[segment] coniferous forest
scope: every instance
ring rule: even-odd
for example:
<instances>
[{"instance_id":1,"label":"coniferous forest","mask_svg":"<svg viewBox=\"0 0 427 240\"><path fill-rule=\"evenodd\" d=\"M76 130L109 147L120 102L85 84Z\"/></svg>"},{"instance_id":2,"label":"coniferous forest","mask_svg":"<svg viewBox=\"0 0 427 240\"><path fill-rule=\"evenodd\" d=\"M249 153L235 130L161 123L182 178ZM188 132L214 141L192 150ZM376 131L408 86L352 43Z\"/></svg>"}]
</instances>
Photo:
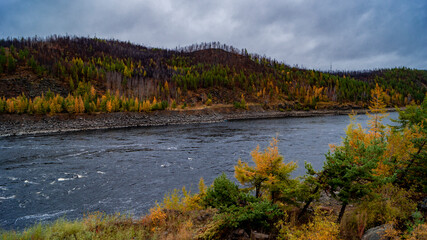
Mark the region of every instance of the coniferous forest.
<instances>
[{"instance_id":1,"label":"coniferous forest","mask_svg":"<svg viewBox=\"0 0 427 240\"><path fill-rule=\"evenodd\" d=\"M190 107L199 105L232 104L238 108L247 108L247 104L261 104L265 108L280 110L336 109L347 108L367 108L371 99L370 93L377 83L385 92L384 103L390 107L407 105L411 103L420 104L426 92L427 71L403 68L356 71L325 72L292 67L278 61L216 42L195 44L187 47L172 49L164 49L152 48L116 40L63 36L53 36L46 38L0 39L0 112L37 114L54 113L79 113L133 111L147 111Z\"/></svg>"}]
</instances>

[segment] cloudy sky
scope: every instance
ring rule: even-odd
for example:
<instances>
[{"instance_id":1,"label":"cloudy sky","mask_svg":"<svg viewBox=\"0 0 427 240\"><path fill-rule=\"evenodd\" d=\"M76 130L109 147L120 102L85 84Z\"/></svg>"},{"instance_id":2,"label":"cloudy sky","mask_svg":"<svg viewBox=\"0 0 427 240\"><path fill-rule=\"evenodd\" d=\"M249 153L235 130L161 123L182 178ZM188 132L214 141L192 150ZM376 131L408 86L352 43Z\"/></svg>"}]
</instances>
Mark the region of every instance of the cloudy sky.
<instances>
[{"instance_id":1,"label":"cloudy sky","mask_svg":"<svg viewBox=\"0 0 427 240\"><path fill-rule=\"evenodd\" d=\"M93 36L129 41L147 46L172 48L203 42L219 41L238 48L245 48L250 52L271 57L288 64L323 70L334 69L356 70L405 66L410 68L427 69L427 0L358 0L354 1L334 0L196 0L119 0L0 0L0 38L15 37L62 35Z\"/></svg>"}]
</instances>

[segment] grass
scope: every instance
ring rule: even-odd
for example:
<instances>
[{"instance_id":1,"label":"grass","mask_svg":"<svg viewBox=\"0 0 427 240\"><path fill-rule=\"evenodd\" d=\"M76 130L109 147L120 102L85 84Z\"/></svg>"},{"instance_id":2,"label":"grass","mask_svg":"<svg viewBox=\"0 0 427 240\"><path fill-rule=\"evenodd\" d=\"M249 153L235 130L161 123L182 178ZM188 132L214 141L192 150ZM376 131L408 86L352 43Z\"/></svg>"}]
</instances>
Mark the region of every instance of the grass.
<instances>
[{"instance_id":1,"label":"grass","mask_svg":"<svg viewBox=\"0 0 427 240\"><path fill-rule=\"evenodd\" d=\"M63 218L59 219L52 223L48 224L37 224L21 232L11 231L5 231L0 233L1 239L7 240L12 239L82 239L130 239L134 238L139 239L146 239L149 233L143 225L135 223L131 217L118 214L112 215L108 215L100 213L93 213L79 220L70 221Z\"/></svg>"},{"instance_id":2,"label":"grass","mask_svg":"<svg viewBox=\"0 0 427 240\"><path fill-rule=\"evenodd\" d=\"M61 218L52 223L43 224L39 223L20 232L14 231L0 231L0 239L5 240L30 239L34 240L49 239L97 239L101 240L130 239L193 239L202 231L204 227L211 219L214 213L212 209L205 210L187 211L169 210L161 209L164 216L164 221L160 222L152 221L150 214L140 219L133 219L132 217L119 214L109 215L101 213L93 213L83 217L82 219L72 221Z\"/></svg>"}]
</instances>

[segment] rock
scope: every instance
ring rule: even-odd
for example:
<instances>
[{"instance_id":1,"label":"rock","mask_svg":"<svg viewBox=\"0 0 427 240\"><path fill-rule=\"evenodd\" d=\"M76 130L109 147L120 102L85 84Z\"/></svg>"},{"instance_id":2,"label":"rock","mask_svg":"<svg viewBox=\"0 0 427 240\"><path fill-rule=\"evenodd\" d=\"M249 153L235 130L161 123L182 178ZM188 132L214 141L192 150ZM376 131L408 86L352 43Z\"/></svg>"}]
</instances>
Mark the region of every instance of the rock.
<instances>
[{"instance_id":1,"label":"rock","mask_svg":"<svg viewBox=\"0 0 427 240\"><path fill-rule=\"evenodd\" d=\"M326 215L330 215L334 214L334 209L331 207L319 206L317 209L322 213Z\"/></svg>"},{"instance_id":2,"label":"rock","mask_svg":"<svg viewBox=\"0 0 427 240\"><path fill-rule=\"evenodd\" d=\"M366 231L364 235L362 236L361 240L377 240L384 239L382 238L385 233L386 230L391 228L391 226L390 224L386 224L384 225L378 226L370 229Z\"/></svg>"},{"instance_id":3,"label":"rock","mask_svg":"<svg viewBox=\"0 0 427 240\"><path fill-rule=\"evenodd\" d=\"M233 231L231 236L230 239L249 240L250 239L248 234L243 230L245 229L237 229Z\"/></svg>"},{"instance_id":4,"label":"rock","mask_svg":"<svg viewBox=\"0 0 427 240\"><path fill-rule=\"evenodd\" d=\"M254 240L270 239L268 238L271 237L267 234L259 233L255 231L251 231L251 238L249 239Z\"/></svg>"}]
</instances>

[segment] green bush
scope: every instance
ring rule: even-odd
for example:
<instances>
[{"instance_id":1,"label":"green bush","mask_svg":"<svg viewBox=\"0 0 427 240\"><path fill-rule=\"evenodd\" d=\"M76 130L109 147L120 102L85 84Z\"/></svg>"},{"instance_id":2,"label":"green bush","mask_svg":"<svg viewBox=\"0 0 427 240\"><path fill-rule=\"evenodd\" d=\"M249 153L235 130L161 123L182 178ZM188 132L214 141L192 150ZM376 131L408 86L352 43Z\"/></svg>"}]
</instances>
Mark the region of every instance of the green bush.
<instances>
[{"instance_id":1,"label":"green bush","mask_svg":"<svg viewBox=\"0 0 427 240\"><path fill-rule=\"evenodd\" d=\"M223 209L229 207L233 205L238 205L243 204L248 201L254 200L254 197L248 195L240 191L237 185L228 179L224 173L218 177L214 180L213 185L207 189L206 195L203 200L206 206L215 207L213 208Z\"/></svg>"},{"instance_id":2,"label":"green bush","mask_svg":"<svg viewBox=\"0 0 427 240\"><path fill-rule=\"evenodd\" d=\"M172 109L178 108L177 107L177 105L175 100L173 100L171 105Z\"/></svg>"},{"instance_id":3,"label":"green bush","mask_svg":"<svg viewBox=\"0 0 427 240\"><path fill-rule=\"evenodd\" d=\"M235 101L234 103L234 107L237 109L246 109L245 105L243 105L239 102Z\"/></svg>"},{"instance_id":4,"label":"green bush","mask_svg":"<svg viewBox=\"0 0 427 240\"><path fill-rule=\"evenodd\" d=\"M163 110L168 108L168 102L166 101L162 101L161 104L160 109Z\"/></svg>"},{"instance_id":5,"label":"green bush","mask_svg":"<svg viewBox=\"0 0 427 240\"><path fill-rule=\"evenodd\" d=\"M241 228L245 228L245 230L258 230L269 231L272 224L281 217L283 216L283 213L276 204L274 204L267 200L263 200L259 201L251 202L244 206L231 206L225 209L223 213L219 216L224 220L224 227Z\"/></svg>"}]
</instances>

